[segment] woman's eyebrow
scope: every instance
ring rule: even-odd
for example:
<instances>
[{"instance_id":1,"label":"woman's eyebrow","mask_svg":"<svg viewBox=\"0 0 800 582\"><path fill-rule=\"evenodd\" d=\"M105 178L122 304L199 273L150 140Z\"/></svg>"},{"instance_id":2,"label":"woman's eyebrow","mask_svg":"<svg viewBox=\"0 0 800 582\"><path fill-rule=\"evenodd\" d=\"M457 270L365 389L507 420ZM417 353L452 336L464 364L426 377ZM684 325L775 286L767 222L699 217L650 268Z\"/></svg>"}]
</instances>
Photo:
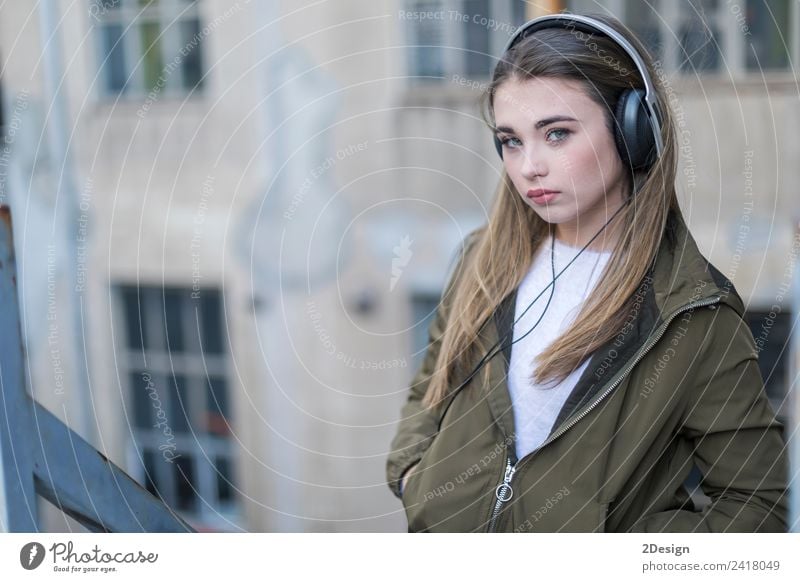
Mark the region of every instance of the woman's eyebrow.
<instances>
[{"instance_id":1,"label":"woman's eyebrow","mask_svg":"<svg viewBox=\"0 0 800 582\"><path fill-rule=\"evenodd\" d=\"M537 130L542 128L553 123L561 122L574 121L578 121L577 119L567 116L561 115L557 115L546 118L540 120L536 122L535 127ZM495 132L515 133L512 127L505 126L495 127Z\"/></svg>"}]
</instances>

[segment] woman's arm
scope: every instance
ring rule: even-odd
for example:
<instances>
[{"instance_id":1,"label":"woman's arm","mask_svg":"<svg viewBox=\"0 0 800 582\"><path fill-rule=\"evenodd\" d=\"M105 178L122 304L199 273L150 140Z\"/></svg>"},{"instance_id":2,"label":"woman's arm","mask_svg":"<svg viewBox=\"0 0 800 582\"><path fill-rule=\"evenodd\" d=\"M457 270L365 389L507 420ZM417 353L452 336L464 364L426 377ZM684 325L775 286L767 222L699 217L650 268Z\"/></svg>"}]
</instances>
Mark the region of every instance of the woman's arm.
<instances>
[{"instance_id":1,"label":"woman's arm","mask_svg":"<svg viewBox=\"0 0 800 582\"><path fill-rule=\"evenodd\" d=\"M401 497L400 479L409 468L418 462L430 444L438 428L438 414L423 405L422 400L427 390L440 349L444 323L441 304L429 329L429 346L422 365L412 381L409 396L401 412L401 419L388 456L386 471L389 487L396 496Z\"/></svg>"},{"instance_id":2,"label":"woman's arm","mask_svg":"<svg viewBox=\"0 0 800 582\"><path fill-rule=\"evenodd\" d=\"M441 338L446 328L447 312L447 300L451 298L457 280L465 264L466 257L476 241L475 233L471 233L464 242L464 250L448 283L434 318L429 328L429 345L420 369L412 380L408 398L401 412L401 418L396 435L392 441L386 467L386 474L389 487L397 497L401 497L400 483L402 477L407 477L406 471L417 463L430 445L438 429L439 416L436 410L429 409L422 403L435 368L441 346Z\"/></svg>"},{"instance_id":3,"label":"woman's arm","mask_svg":"<svg viewBox=\"0 0 800 582\"><path fill-rule=\"evenodd\" d=\"M777 421L765 393L752 334L746 324L732 308L722 304L715 313L710 331L699 356L698 375L688 402L680 437L688 439L694 447L694 461L703 475L702 488L712 501L702 512L674 510L647 515L633 526L630 531L646 532L783 532L787 530L788 498L786 493L788 473L786 446L781 436L782 425Z\"/></svg>"}]
</instances>

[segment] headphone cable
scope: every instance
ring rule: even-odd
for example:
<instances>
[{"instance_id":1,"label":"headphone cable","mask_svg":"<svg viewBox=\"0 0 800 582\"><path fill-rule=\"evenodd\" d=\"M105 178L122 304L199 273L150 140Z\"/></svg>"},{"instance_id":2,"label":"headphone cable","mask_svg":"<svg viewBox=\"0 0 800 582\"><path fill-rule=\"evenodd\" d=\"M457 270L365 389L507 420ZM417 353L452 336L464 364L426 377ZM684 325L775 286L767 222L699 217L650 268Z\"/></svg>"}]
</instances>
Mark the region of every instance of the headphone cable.
<instances>
[{"instance_id":1,"label":"headphone cable","mask_svg":"<svg viewBox=\"0 0 800 582\"><path fill-rule=\"evenodd\" d=\"M555 282L564 272L586 249L628 203L623 203L598 231L580 250L556 276L553 253L555 237L554 232L551 236L551 267L553 275L552 281L533 299L522 313L515 319L510 327L488 350L465 380L460 383L458 387L449 394L448 402L439 418L437 433L441 428L441 424L450 406L460 391L469 383L485 364L507 348L528 336L539 324L547 311L554 293ZM535 323L527 332L516 339L513 339L513 333L514 327L539 299L549 287L551 289L550 296L542 313ZM496 349L511 334L513 341Z\"/></svg>"}]
</instances>

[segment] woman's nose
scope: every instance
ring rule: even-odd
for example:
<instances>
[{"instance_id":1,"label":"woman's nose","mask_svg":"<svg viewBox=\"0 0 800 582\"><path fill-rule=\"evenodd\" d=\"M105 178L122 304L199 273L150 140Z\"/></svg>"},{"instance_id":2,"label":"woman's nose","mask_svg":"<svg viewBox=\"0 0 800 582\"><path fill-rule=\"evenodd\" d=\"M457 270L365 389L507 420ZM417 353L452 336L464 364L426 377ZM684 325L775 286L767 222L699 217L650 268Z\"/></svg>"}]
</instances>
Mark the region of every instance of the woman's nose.
<instances>
[{"instance_id":1,"label":"woman's nose","mask_svg":"<svg viewBox=\"0 0 800 582\"><path fill-rule=\"evenodd\" d=\"M526 149L523 153L523 158L521 170L523 177L530 179L547 174L547 166L545 162L542 158L539 152L533 151L533 149Z\"/></svg>"}]
</instances>

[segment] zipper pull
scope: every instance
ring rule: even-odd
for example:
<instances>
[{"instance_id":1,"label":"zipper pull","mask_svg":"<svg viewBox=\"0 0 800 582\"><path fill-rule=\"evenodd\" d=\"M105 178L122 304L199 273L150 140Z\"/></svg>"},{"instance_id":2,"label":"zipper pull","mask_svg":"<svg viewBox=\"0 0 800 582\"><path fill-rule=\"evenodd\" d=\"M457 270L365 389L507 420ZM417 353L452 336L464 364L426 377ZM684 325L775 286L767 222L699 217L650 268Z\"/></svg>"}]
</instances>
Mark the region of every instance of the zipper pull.
<instances>
[{"instance_id":1,"label":"zipper pull","mask_svg":"<svg viewBox=\"0 0 800 582\"><path fill-rule=\"evenodd\" d=\"M512 464L511 458L509 456L507 463L503 481L496 489L496 497L499 502L502 503L508 502L513 496L513 489L510 484L516 469L516 464Z\"/></svg>"},{"instance_id":2,"label":"zipper pull","mask_svg":"<svg viewBox=\"0 0 800 582\"><path fill-rule=\"evenodd\" d=\"M507 450L506 467L502 483L498 485L495 491L496 501L489 521L488 532L495 532L499 514L503 506L506 502L510 501L513 496L513 490L511 486L511 481L515 472L518 461L514 452L510 446Z\"/></svg>"}]
</instances>

